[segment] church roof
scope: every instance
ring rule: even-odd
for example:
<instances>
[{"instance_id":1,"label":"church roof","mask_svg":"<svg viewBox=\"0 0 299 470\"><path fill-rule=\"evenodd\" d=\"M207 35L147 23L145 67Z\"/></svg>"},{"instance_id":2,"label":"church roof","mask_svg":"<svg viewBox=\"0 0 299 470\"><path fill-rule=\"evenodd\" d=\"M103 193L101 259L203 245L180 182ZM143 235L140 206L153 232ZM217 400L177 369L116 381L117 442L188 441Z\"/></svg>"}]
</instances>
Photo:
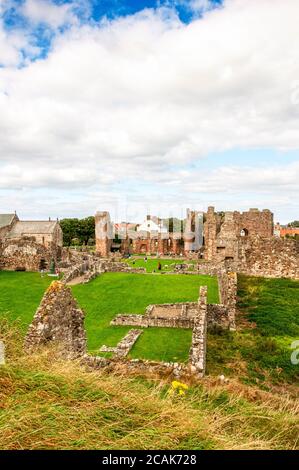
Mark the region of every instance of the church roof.
<instances>
[{"instance_id":1,"label":"church roof","mask_svg":"<svg viewBox=\"0 0 299 470\"><path fill-rule=\"evenodd\" d=\"M0 228L2 228L10 225L13 220L13 219L15 216L15 214L0 214Z\"/></svg>"},{"instance_id":2,"label":"church roof","mask_svg":"<svg viewBox=\"0 0 299 470\"><path fill-rule=\"evenodd\" d=\"M18 221L13 227L7 235L7 238L17 238L22 237L22 235L46 234L53 233L57 223L57 221Z\"/></svg>"}]
</instances>

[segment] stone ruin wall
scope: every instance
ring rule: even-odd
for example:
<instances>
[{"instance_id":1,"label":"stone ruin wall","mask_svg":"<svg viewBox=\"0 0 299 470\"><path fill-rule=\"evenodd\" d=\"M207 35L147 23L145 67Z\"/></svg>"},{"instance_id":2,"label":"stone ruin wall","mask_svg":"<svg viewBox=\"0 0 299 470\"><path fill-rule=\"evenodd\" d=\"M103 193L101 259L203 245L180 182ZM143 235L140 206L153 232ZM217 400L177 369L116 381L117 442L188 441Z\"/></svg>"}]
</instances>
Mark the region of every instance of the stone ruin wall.
<instances>
[{"instance_id":1,"label":"stone ruin wall","mask_svg":"<svg viewBox=\"0 0 299 470\"><path fill-rule=\"evenodd\" d=\"M105 212L97 212L95 215L95 231L96 247L96 251L100 256L104 257L108 257L111 251L113 235L113 229L112 224L110 220L110 216L108 212L104 211Z\"/></svg>"},{"instance_id":2,"label":"stone ruin wall","mask_svg":"<svg viewBox=\"0 0 299 470\"><path fill-rule=\"evenodd\" d=\"M204 255L206 260L220 262L228 258L236 260L238 255L238 242L244 238L252 240L258 237L263 238L268 238L273 236L273 214L267 209L260 211L257 209L250 209L249 211L241 213L237 211L219 214L215 212L214 207L209 207L206 216L206 220L204 224L204 228L205 250Z\"/></svg>"},{"instance_id":3,"label":"stone ruin wall","mask_svg":"<svg viewBox=\"0 0 299 470\"><path fill-rule=\"evenodd\" d=\"M125 326L156 327L185 328L194 328L195 320L198 314L198 302L185 302L183 303L173 303L149 305L143 315L129 314L119 314L111 321L111 325ZM207 304L207 324L209 328L219 327L226 329L235 330L235 322L237 295L237 274L234 272L227 272L223 271L218 276L218 280L220 304Z\"/></svg>"},{"instance_id":4,"label":"stone ruin wall","mask_svg":"<svg viewBox=\"0 0 299 470\"><path fill-rule=\"evenodd\" d=\"M98 276L106 272L117 272L138 273L142 273L146 272L145 268L132 268L127 263L106 259L107 260L101 259L92 255L80 253L75 259L62 262L59 266L64 274L63 282L67 283L78 277L83 277L84 279L81 283L86 283Z\"/></svg>"},{"instance_id":5,"label":"stone ruin wall","mask_svg":"<svg viewBox=\"0 0 299 470\"><path fill-rule=\"evenodd\" d=\"M112 320L110 324L116 326L137 326L145 328L151 327L178 328L193 329L195 315L189 317L179 316L176 315L176 306L174 307L169 306L169 312L168 316L156 316L137 314L119 314ZM212 328L217 327L225 329L234 329L235 321L231 319L231 315L228 314L228 310L226 306L221 304L207 304L207 322L208 328ZM195 309L197 307L197 303L186 303L181 306L191 306ZM156 307L166 307L168 304L161 304Z\"/></svg>"},{"instance_id":6,"label":"stone ruin wall","mask_svg":"<svg viewBox=\"0 0 299 470\"><path fill-rule=\"evenodd\" d=\"M244 239L239 242L238 249L238 260L237 265L238 272L248 275L281 278L299 279L299 241L297 240L276 238L263 239L257 238L249 241Z\"/></svg>"},{"instance_id":7,"label":"stone ruin wall","mask_svg":"<svg viewBox=\"0 0 299 470\"><path fill-rule=\"evenodd\" d=\"M247 230L249 237L254 237L258 236L262 238L269 238L273 236L274 231L273 214L270 210L266 209L260 211L257 209L249 209L251 210L242 213L235 211L233 213L234 220L236 224L236 235L240 235L241 230L243 229Z\"/></svg>"},{"instance_id":8,"label":"stone ruin wall","mask_svg":"<svg viewBox=\"0 0 299 470\"><path fill-rule=\"evenodd\" d=\"M55 342L63 346L62 355L67 358L83 357L86 353L86 335L84 327L84 313L79 307L72 295L71 289L59 281L53 281L44 295L26 335L24 345L26 352L31 352L37 349L41 346L45 346L51 342Z\"/></svg>"},{"instance_id":9,"label":"stone ruin wall","mask_svg":"<svg viewBox=\"0 0 299 470\"><path fill-rule=\"evenodd\" d=\"M132 242L128 244L128 248L127 252L132 254L136 253L140 253L149 254L158 252L163 254L172 253L178 255L184 251L184 247L181 241L181 238L177 238L174 234L167 234L167 237L163 237L163 234L159 234L155 237L150 237L150 233L146 238L136 236L136 238L132 239ZM122 251L125 252L124 247L124 241L122 241Z\"/></svg>"},{"instance_id":10,"label":"stone ruin wall","mask_svg":"<svg viewBox=\"0 0 299 470\"><path fill-rule=\"evenodd\" d=\"M100 352L108 352L113 353L113 357L118 358L123 358L127 356L129 352L132 348L139 337L143 332L143 330L137 329L131 329L125 336L117 345L116 347L109 347L105 345L104 345L100 348Z\"/></svg>"},{"instance_id":11,"label":"stone ruin wall","mask_svg":"<svg viewBox=\"0 0 299 470\"><path fill-rule=\"evenodd\" d=\"M200 286L200 294L198 302L198 307L197 312L194 319L194 325L192 333L192 339L190 351L189 356L189 361L191 373L194 373L202 378L205 374L206 362L207 336L207 286Z\"/></svg>"},{"instance_id":12,"label":"stone ruin wall","mask_svg":"<svg viewBox=\"0 0 299 470\"><path fill-rule=\"evenodd\" d=\"M298 240L284 240L273 236L273 214L267 209L260 211L255 208L243 213L237 212L226 212L223 214L216 214L213 207L209 207L206 216L206 220L204 226L205 248L204 257L210 263L215 264L216 269L221 270L221 264L227 261L235 271L249 275L269 277L283 277L295 279L299 279L299 255ZM206 268L202 267L203 273Z\"/></svg>"},{"instance_id":13,"label":"stone ruin wall","mask_svg":"<svg viewBox=\"0 0 299 470\"><path fill-rule=\"evenodd\" d=\"M59 255L59 252L54 245L49 249L33 240L22 238L24 239L5 241L0 244L0 269L16 271L16 270L35 271L39 271L41 265L41 261L44 260L49 266L52 259L56 261Z\"/></svg>"},{"instance_id":14,"label":"stone ruin wall","mask_svg":"<svg viewBox=\"0 0 299 470\"><path fill-rule=\"evenodd\" d=\"M237 273L232 271L223 271L217 276L218 280L219 296L221 304L226 307L228 324L230 330L235 330L236 325L235 324L236 311L237 297ZM215 312L216 317L218 312Z\"/></svg>"}]
</instances>

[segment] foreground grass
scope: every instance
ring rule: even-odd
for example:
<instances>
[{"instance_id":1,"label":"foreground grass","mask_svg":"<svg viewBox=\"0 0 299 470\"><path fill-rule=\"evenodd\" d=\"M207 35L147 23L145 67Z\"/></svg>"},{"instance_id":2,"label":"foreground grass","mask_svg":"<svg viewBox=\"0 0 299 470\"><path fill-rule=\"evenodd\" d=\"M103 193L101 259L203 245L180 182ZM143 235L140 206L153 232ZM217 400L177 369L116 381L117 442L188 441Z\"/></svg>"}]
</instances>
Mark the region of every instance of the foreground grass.
<instances>
[{"instance_id":1,"label":"foreground grass","mask_svg":"<svg viewBox=\"0 0 299 470\"><path fill-rule=\"evenodd\" d=\"M272 279L238 276L239 314L237 318L238 331L234 333L226 332L209 333L207 354L208 364L208 372L212 374L223 373L227 375L238 375L243 381L251 383L255 382L265 387L286 382L299 384L299 366L291 363L291 345L295 340L299 340L299 282L286 279Z\"/></svg>"},{"instance_id":2,"label":"foreground grass","mask_svg":"<svg viewBox=\"0 0 299 470\"><path fill-rule=\"evenodd\" d=\"M92 352L97 352L101 345L115 346L132 327L113 327L108 324L119 313L130 313L143 314L147 306L154 303L180 302L197 300L199 292L199 285L208 285L208 297L210 302L218 302L218 287L216 278L204 276L168 275L151 275L120 273L106 273L87 284L73 286L72 290L79 303L86 313L85 323L88 337L88 349ZM157 360L176 361L183 362L187 359L191 341L191 331L178 329L169 329L151 328L145 330L138 340L131 353L132 357L136 357Z\"/></svg>"},{"instance_id":3,"label":"foreground grass","mask_svg":"<svg viewBox=\"0 0 299 470\"><path fill-rule=\"evenodd\" d=\"M191 384L185 397L171 397L167 392L170 386L169 380L149 380L136 377L123 377L101 372L86 372L78 363L58 361L54 349L43 350L37 355L23 356L19 334L15 328L2 321L0 325L0 334L7 346L7 366L0 366L0 449L181 449L298 449L298 403L286 394L282 397L232 382L227 387L207 379L198 384Z\"/></svg>"}]
</instances>

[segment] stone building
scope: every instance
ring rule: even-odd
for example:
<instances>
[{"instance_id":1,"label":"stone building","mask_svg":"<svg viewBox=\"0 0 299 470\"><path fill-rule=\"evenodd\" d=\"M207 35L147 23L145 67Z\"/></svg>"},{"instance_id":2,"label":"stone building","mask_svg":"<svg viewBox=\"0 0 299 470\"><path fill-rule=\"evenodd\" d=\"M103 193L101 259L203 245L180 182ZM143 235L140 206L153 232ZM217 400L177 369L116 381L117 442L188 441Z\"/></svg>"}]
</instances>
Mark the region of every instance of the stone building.
<instances>
[{"instance_id":1,"label":"stone building","mask_svg":"<svg viewBox=\"0 0 299 470\"><path fill-rule=\"evenodd\" d=\"M112 246L112 242L114 237L113 230L113 226L111 222L109 212L104 211L102 212L97 212L95 215L95 231L96 247L96 251L100 256L105 257L109 256Z\"/></svg>"},{"instance_id":2,"label":"stone building","mask_svg":"<svg viewBox=\"0 0 299 470\"><path fill-rule=\"evenodd\" d=\"M201 247L203 243L203 212L193 211L187 208L187 214L185 228L183 236L184 240L184 253L193 252L197 252Z\"/></svg>"},{"instance_id":3,"label":"stone building","mask_svg":"<svg viewBox=\"0 0 299 470\"><path fill-rule=\"evenodd\" d=\"M113 226L108 213L102 213L101 217L96 217L97 252L106 258L114 247L122 253L141 254L177 255L194 253L199 257L203 256L207 263L200 265L205 269L210 267L218 271L223 263L230 265L235 271L257 276L299 278L299 240L278 238L274 234L273 213L267 209L262 210L254 209L243 212L234 211L228 212L216 212L214 207L209 207L205 214L187 210L187 216L184 222L184 228L181 232L177 231L169 231L165 233L149 230L140 231L127 229L121 235L116 245L113 239Z\"/></svg>"},{"instance_id":4,"label":"stone building","mask_svg":"<svg viewBox=\"0 0 299 470\"><path fill-rule=\"evenodd\" d=\"M42 268L48 268L52 260L57 261L60 257L63 244L63 237L62 230L58 221L25 221L20 221L16 214L0 214L0 269L15 270L23 270L36 271Z\"/></svg>"},{"instance_id":5,"label":"stone building","mask_svg":"<svg viewBox=\"0 0 299 470\"><path fill-rule=\"evenodd\" d=\"M14 214L0 214L0 241L4 239L9 231L13 228L14 224L19 220L15 212Z\"/></svg>"},{"instance_id":6,"label":"stone building","mask_svg":"<svg viewBox=\"0 0 299 470\"><path fill-rule=\"evenodd\" d=\"M101 256L106 257L113 251L117 250L124 254L171 254L175 255L186 254L192 252L196 252L202 247L203 221L203 213L187 210L187 214L184 229L180 231L179 227L172 227L171 231L162 219L149 215L144 223L133 228L130 224L121 224L121 230L116 231L120 224L113 225L108 212L97 212L95 216L95 226L96 248L97 253Z\"/></svg>"},{"instance_id":7,"label":"stone building","mask_svg":"<svg viewBox=\"0 0 299 470\"><path fill-rule=\"evenodd\" d=\"M244 239L267 238L273 237L274 232L273 215L270 210L266 209L261 211L257 209L250 209L249 211L241 213L237 211L220 213L216 213L214 207L209 207L206 215L206 219L204 225L204 245L205 249L204 254L205 259L211 261L222 261L227 259L236 260L238 257L238 245L239 241Z\"/></svg>"},{"instance_id":8,"label":"stone building","mask_svg":"<svg viewBox=\"0 0 299 470\"><path fill-rule=\"evenodd\" d=\"M285 238L286 237L299 237L299 227L293 227L280 225L280 223L277 223L274 228L274 232L277 237Z\"/></svg>"}]
</instances>

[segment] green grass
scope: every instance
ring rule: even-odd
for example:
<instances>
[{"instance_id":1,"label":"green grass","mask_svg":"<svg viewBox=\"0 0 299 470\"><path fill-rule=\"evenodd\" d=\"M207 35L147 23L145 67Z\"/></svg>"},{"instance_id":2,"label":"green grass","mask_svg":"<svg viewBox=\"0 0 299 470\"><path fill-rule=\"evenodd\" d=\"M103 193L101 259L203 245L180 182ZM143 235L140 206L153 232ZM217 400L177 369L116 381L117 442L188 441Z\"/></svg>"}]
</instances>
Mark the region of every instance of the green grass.
<instances>
[{"instance_id":1,"label":"green grass","mask_svg":"<svg viewBox=\"0 0 299 470\"><path fill-rule=\"evenodd\" d=\"M113 327L108 324L119 313L144 313L147 306L152 303L180 302L197 300L200 285L208 285L210 303L218 301L218 289L216 279L208 276L161 275L150 275L119 273L107 273L86 284L72 287L75 296L86 313L85 323L88 337L88 348L91 353L98 353L99 348L104 344L108 346L115 346L132 327ZM53 279L46 277L41 278L38 273L18 272L8 272L0 271L0 314L6 313L11 320L21 319L23 333L25 333L31 321L45 290ZM191 330L151 328L146 330L139 339L131 352L131 356L154 360L177 361L187 361L191 340Z\"/></svg>"},{"instance_id":2,"label":"green grass","mask_svg":"<svg viewBox=\"0 0 299 470\"><path fill-rule=\"evenodd\" d=\"M272 279L238 276L238 292L239 300L238 305L240 313L238 318L239 328L237 332L222 332L210 333L208 337L207 362L208 372L214 374L238 375L244 381L258 383L262 386L268 386L272 383L277 384L286 381L290 383L298 383L299 375L299 366L292 364L290 359L292 351L291 346L292 342L299 339L299 282L285 279Z\"/></svg>"},{"instance_id":3,"label":"green grass","mask_svg":"<svg viewBox=\"0 0 299 470\"><path fill-rule=\"evenodd\" d=\"M238 289L240 315L237 320L239 324L237 332L218 331L209 333L207 353L207 372L212 375L224 374L230 376L238 375L242 381L258 383L262 386L284 382L294 383L298 378L299 366L292 365L290 359L292 351L290 347L293 341L299 339L299 282L285 279L269 279L239 276ZM216 279L206 276L166 275L149 275L121 273L107 273L86 284L72 287L75 296L86 312L85 322L88 336L88 348L90 352L97 353L102 344L114 347L132 327L113 327L108 324L119 313L144 313L146 307L152 303L182 302L197 300L199 285L208 285L209 302L218 302L218 292ZM41 278L38 273L8 272L0 271L0 316L5 314L12 320L20 318L23 335L31 321L45 290L51 281L49 277ZM129 357L181 362L187 359L191 336L191 331L178 329L150 328L144 330L131 352Z\"/></svg>"},{"instance_id":4,"label":"green grass","mask_svg":"<svg viewBox=\"0 0 299 470\"><path fill-rule=\"evenodd\" d=\"M146 269L146 272L150 273L154 272L159 273L158 268L158 263L161 262L161 272L167 272L174 271L177 264L187 264L191 266L187 269L190 271L196 270L197 261L193 260L173 259L148 258L147 262L142 258L133 258L128 259L124 259L121 261L127 262L131 267L136 268L142 267Z\"/></svg>"},{"instance_id":5,"label":"green grass","mask_svg":"<svg viewBox=\"0 0 299 470\"><path fill-rule=\"evenodd\" d=\"M140 377L117 376L103 371L87 371L75 361L65 362L58 358L54 346L36 354L24 355L22 347L24 324L29 322L50 279L40 278L38 274L0 272L0 334L6 345L6 365L0 367L0 449L169 449L173 450L198 449L298 449L298 394L295 385L298 380L298 367L290 364L290 342L298 337L298 282L239 276L239 310L237 332L217 331L208 334L208 375L199 383L190 383L185 397L169 396L170 382L166 377L155 381ZM141 313L150 302L182 301L196 299L198 292L198 284L210 282L210 301L217 297L216 281L209 278L190 276L151 276L110 273L100 277L88 284L73 287L75 295L86 302L88 330L93 335L93 323L96 327L101 320L106 336L108 318L122 311ZM183 357L190 343L184 333L191 334L189 330L160 329L157 336L154 329L147 329L140 337L130 356L154 354L156 341L165 353L165 361L174 348ZM228 384L222 384L214 377L222 373L231 378ZM12 322L16 317L22 320L21 331ZM7 310L11 310L9 322L2 318ZM123 335L122 328L115 327L112 331L119 332ZM181 338L174 336L178 330Z\"/></svg>"},{"instance_id":6,"label":"green grass","mask_svg":"<svg viewBox=\"0 0 299 470\"><path fill-rule=\"evenodd\" d=\"M239 306L248 310L248 320L256 323L259 330L263 335L270 336L282 336L299 337L299 282L294 280L286 279L270 279L240 276L239 281L239 295L240 299Z\"/></svg>"},{"instance_id":7,"label":"green grass","mask_svg":"<svg viewBox=\"0 0 299 470\"><path fill-rule=\"evenodd\" d=\"M218 288L216 279L208 276L197 276L169 275L163 276L121 273L107 273L86 284L73 286L72 290L79 303L86 313L85 323L88 337L88 348L90 352L97 352L101 345L115 346L132 327L117 327L109 325L110 321L119 313L131 313L140 314L144 313L147 306L154 303L160 303L194 301L198 299L199 285L208 285L208 296L209 302L218 302ZM178 329L169 329L151 328L144 330L131 352L132 357L139 357L151 359L171 361L186 361L190 346L191 331Z\"/></svg>"},{"instance_id":8,"label":"green grass","mask_svg":"<svg viewBox=\"0 0 299 470\"><path fill-rule=\"evenodd\" d=\"M45 290L54 279L47 276L41 278L40 273L18 272L0 271L0 315L5 313L11 320L20 319L23 333L24 333L30 323L43 295Z\"/></svg>"},{"instance_id":9,"label":"green grass","mask_svg":"<svg viewBox=\"0 0 299 470\"><path fill-rule=\"evenodd\" d=\"M192 334L192 330L180 329L175 329L172 335L169 328L149 328L144 331L137 341L134 347L131 351L129 355L130 358L135 358L168 361L170 358L172 361L187 362L189 350L190 349Z\"/></svg>"},{"instance_id":10,"label":"green grass","mask_svg":"<svg viewBox=\"0 0 299 470\"><path fill-rule=\"evenodd\" d=\"M75 361L65 362L58 358L54 347L35 354L25 355L22 350L22 338L15 326L0 319L0 335L7 346L7 364L0 367L0 449L13 450L31 449L68 450L85 449L121 450L138 449L202 450L213 449L298 449L298 404L296 398L288 395L285 388L283 394L272 392L261 392L255 387L233 382L224 386L208 378L198 383L189 384L189 388L184 396L171 395L167 392L171 389L171 382L166 378L155 381L141 377L119 376L99 370L87 371Z\"/></svg>"}]
</instances>

